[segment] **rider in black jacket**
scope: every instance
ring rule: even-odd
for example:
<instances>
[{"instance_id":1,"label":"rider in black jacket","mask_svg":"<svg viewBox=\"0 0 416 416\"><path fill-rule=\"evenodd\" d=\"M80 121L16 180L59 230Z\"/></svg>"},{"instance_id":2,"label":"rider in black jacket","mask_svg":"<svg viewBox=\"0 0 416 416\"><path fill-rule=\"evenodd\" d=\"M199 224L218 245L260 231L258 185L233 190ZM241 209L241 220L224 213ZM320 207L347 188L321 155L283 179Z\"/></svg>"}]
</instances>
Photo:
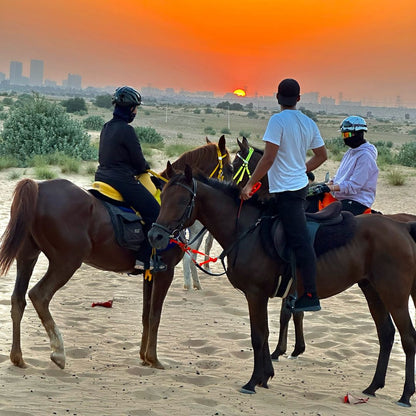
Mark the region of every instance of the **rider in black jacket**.
<instances>
[{"instance_id":1,"label":"rider in black jacket","mask_svg":"<svg viewBox=\"0 0 416 416\"><path fill-rule=\"evenodd\" d=\"M145 159L137 136L133 127L129 125L134 119L137 113L137 108L141 103L141 96L134 88L124 86L116 89L112 99L114 107L113 118L105 124L100 134L99 155L99 165L95 175L95 180L107 183L119 191L127 203L139 212L144 222L144 231L146 235L159 214L160 206L151 193L139 182L135 179L135 175L139 175L147 170L149 166ZM141 258L136 263L136 267L161 271L165 270L166 266L157 255L150 261L152 250L147 238L141 251Z\"/></svg>"}]
</instances>

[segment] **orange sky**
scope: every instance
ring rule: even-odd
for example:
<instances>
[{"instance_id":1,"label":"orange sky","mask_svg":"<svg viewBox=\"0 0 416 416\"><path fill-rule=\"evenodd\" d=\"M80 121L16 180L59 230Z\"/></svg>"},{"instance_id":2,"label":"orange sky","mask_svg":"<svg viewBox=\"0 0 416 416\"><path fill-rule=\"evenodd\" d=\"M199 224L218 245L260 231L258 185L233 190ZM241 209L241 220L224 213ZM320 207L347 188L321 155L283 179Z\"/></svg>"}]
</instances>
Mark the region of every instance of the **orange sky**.
<instances>
[{"instance_id":1,"label":"orange sky","mask_svg":"<svg viewBox=\"0 0 416 416\"><path fill-rule=\"evenodd\" d=\"M70 73L81 75L83 87L128 84L139 88L148 84L160 88L213 91L218 95L233 91L237 88L246 88L248 95L273 95L281 78L292 77L299 80L302 92L319 91L321 96L331 96L336 99L341 91L345 99L376 103L386 102L394 103L399 95L403 104L416 106L416 0L410 0L226 0L195 1L183 0L0 0L0 71L9 76L10 60L22 61L24 65L24 75L28 76L30 59L44 60L46 78L61 82Z\"/></svg>"}]
</instances>

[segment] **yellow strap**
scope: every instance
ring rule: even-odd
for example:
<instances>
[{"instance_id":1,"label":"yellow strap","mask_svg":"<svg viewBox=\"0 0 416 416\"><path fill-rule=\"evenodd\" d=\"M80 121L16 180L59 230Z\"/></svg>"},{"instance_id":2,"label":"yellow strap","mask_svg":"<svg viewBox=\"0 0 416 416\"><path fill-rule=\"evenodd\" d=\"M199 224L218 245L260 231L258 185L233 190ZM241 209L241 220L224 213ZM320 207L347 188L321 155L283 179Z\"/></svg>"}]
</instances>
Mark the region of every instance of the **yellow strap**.
<instances>
[{"instance_id":1,"label":"yellow strap","mask_svg":"<svg viewBox=\"0 0 416 416\"><path fill-rule=\"evenodd\" d=\"M249 150L248 154L246 159L242 158L237 152L237 156L243 161L243 163L233 177L233 180L238 184L242 181L245 173L247 173L248 177L251 178L251 174L248 167L248 163L254 151L254 147L250 147Z\"/></svg>"},{"instance_id":2,"label":"yellow strap","mask_svg":"<svg viewBox=\"0 0 416 416\"><path fill-rule=\"evenodd\" d=\"M218 163L212 172L209 176L210 178L213 177L214 173L219 169L218 173L217 178L222 181L224 179L223 170L223 164L222 159L226 157L227 156L226 154L222 155L221 153L218 145L216 145L218 158Z\"/></svg>"}]
</instances>

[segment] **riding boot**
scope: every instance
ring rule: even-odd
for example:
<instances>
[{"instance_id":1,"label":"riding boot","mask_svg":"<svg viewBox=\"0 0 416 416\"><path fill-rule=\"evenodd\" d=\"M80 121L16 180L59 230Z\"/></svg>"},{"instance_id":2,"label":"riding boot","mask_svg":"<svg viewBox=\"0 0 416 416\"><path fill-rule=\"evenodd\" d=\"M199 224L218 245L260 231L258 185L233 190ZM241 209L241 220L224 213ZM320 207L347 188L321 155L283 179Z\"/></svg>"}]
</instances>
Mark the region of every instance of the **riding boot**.
<instances>
[{"instance_id":1,"label":"riding boot","mask_svg":"<svg viewBox=\"0 0 416 416\"><path fill-rule=\"evenodd\" d=\"M154 272L162 272L167 270L167 265L162 261L161 257L157 254L156 254L152 256L150 263L150 270L152 270Z\"/></svg>"}]
</instances>

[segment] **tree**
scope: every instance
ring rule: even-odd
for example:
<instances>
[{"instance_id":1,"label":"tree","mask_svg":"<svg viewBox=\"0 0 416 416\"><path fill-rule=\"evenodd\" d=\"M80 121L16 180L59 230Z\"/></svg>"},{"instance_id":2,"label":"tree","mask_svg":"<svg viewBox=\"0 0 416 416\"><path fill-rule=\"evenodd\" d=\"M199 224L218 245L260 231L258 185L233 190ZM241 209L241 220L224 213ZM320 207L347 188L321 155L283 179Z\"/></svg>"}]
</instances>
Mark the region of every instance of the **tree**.
<instances>
[{"instance_id":1,"label":"tree","mask_svg":"<svg viewBox=\"0 0 416 416\"><path fill-rule=\"evenodd\" d=\"M69 156L86 160L97 158L97 152L90 144L88 135L79 122L70 118L60 105L48 101L35 93L31 98L25 101L22 105L11 108L3 127L3 136L0 142L0 155L12 155L24 165L29 159L36 155L42 155L61 152Z\"/></svg>"}]
</instances>

